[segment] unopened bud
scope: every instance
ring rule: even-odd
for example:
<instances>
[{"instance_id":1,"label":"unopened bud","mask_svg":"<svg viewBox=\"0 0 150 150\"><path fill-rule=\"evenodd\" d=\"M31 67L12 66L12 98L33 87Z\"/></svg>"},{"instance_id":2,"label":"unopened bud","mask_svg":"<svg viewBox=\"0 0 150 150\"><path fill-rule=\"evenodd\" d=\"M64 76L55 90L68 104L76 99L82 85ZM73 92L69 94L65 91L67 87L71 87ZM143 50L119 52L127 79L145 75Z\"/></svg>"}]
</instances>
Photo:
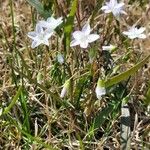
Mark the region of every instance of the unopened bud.
<instances>
[{"instance_id":1,"label":"unopened bud","mask_svg":"<svg viewBox=\"0 0 150 150\"><path fill-rule=\"evenodd\" d=\"M96 90L95 88L96 95L99 100L101 100L103 94L104 96L106 93L105 85L104 80L103 80L99 78L97 83Z\"/></svg>"},{"instance_id":2,"label":"unopened bud","mask_svg":"<svg viewBox=\"0 0 150 150\"><path fill-rule=\"evenodd\" d=\"M64 97L67 93L69 88L70 82L70 80L68 80L64 83L63 88L60 95L61 98L65 98Z\"/></svg>"}]
</instances>

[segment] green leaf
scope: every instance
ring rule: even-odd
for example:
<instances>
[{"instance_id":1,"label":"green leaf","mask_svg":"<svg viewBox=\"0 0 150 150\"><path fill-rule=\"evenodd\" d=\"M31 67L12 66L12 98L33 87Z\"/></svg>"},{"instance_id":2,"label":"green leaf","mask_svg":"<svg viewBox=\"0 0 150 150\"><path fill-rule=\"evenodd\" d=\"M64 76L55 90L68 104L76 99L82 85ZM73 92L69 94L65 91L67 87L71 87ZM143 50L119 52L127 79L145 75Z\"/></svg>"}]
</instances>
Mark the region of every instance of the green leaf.
<instances>
[{"instance_id":1,"label":"green leaf","mask_svg":"<svg viewBox=\"0 0 150 150\"><path fill-rule=\"evenodd\" d=\"M65 33L66 41L66 45L69 46L70 42L70 38L72 30L72 29L74 22L74 18L77 8L78 0L74 0L72 4L71 10L69 14L69 18L68 16L65 27Z\"/></svg>"},{"instance_id":2,"label":"green leaf","mask_svg":"<svg viewBox=\"0 0 150 150\"><path fill-rule=\"evenodd\" d=\"M141 68L146 62L150 57L150 55L148 56L142 60L142 61L138 63L133 67L126 71L120 74L106 80L105 83L106 87L108 87L118 83L129 78L129 77L137 72L139 68Z\"/></svg>"},{"instance_id":3,"label":"green leaf","mask_svg":"<svg viewBox=\"0 0 150 150\"><path fill-rule=\"evenodd\" d=\"M5 108L3 114L7 114L13 106L14 106L20 95L22 90L22 86L20 86L16 94L12 100L8 107Z\"/></svg>"},{"instance_id":4,"label":"green leaf","mask_svg":"<svg viewBox=\"0 0 150 150\"><path fill-rule=\"evenodd\" d=\"M149 86L144 99L145 104L148 105L150 104L150 86Z\"/></svg>"},{"instance_id":5,"label":"green leaf","mask_svg":"<svg viewBox=\"0 0 150 150\"><path fill-rule=\"evenodd\" d=\"M44 10L43 4L38 0L27 0L28 3L36 9L38 13L44 17L45 19L51 16L51 12L46 10Z\"/></svg>"},{"instance_id":6,"label":"green leaf","mask_svg":"<svg viewBox=\"0 0 150 150\"><path fill-rule=\"evenodd\" d=\"M108 105L102 110L101 110L95 118L93 122L92 123L92 124L88 132L90 138L92 138L94 134L94 133L96 130L97 129L101 127L103 123L107 120L108 116L112 113L115 108L115 105L114 104L110 104Z\"/></svg>"}]
</instances>

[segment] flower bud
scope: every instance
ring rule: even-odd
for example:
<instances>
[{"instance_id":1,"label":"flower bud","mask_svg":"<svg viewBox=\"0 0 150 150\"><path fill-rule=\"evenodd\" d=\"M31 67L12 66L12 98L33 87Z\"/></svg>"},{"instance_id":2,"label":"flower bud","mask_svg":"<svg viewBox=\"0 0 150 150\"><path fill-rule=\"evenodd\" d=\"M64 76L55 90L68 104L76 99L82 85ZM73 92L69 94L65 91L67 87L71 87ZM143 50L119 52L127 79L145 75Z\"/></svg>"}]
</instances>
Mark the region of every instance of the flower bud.
<instances>
[{"instance_id":1,"label":"flower bud","mask_svg":"<svg viewBox=\"0 0 150 150\"><path fill-rule=\"evenodd\" d=\"M103 80L99 78L97 83L96 90L95 88L96 95L99 100L101 100L103 94L104 96L106 93L105 85L104 80Z\"/></svg>"},{"instance_id":2,"label":"flower bud","mask_svg":"<svg viewBox=\"0 0 150 150\"><path fill-rule=\"evenodd\" d=\"M60 95L61 98L65 98L64 97L67 93L69 88L70 82L70 80L68 80L64 83L63 88Z\"/></svg>"},{"instance_id":3,"label":"flower bud","mask_svg":"<svg viewBox=\"0 0 150 150\"><path fill-rule=\"evenodd\" d=\"M109 46L102 46L102 50L111 51L109 52L114 52L116 48L116 46L110 44Z\"/></svg>"},{"instance_id":4,"label":"flower bud","mask_svg":"<svg viewBox=\"0 0 150 150\"><path fill-rule=\"evenodd\" d=\"M63 55L59 53L57 56L57 61L61 64L65 63L64 62L64 59Z\"/></svg>"}]
</instances>

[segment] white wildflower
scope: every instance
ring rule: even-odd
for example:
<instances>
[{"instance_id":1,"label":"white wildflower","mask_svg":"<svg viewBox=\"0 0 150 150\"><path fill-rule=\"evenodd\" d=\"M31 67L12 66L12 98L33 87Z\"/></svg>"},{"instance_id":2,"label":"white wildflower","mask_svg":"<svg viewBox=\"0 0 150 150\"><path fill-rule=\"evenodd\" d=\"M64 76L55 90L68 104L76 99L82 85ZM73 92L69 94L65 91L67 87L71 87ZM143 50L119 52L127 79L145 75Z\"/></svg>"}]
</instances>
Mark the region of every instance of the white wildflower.
<instances>
[{"instance_id":1,"label":"white wildflower","mask_svg":"<svg viewBox=\"0 0 150 150\"><path fill-rule=\"evenodd\" d=\"M44 44L48 46L49 46L49 42L48 39L52 36L53 32L48 32L43 29L38 23L36 26L36 27L35 31L31 32L28 33L28 37L32 39L33 41L31 47L32 48L34 48L40 45L40 44Z\"/></svg>"},{"instance_id":2,"label":"white wildflower","mask_svg":"<svg viewBox=\"0 0 150 150\"><path fill-rule=\"evenodd\" d=\"M99 38L99 35L97 34L90 34L91 30L90 26L88 23L84 25L81 31L75 31L73 34L73 38L75 39L71 42L70 46L72 47L73 46L80 45L81 48L87 48L89 43L93 42Z\"/></svg>"},{"instance_id":3,"label":"white wildflower","mask_svg":"<svg viewBox=\"0 0 150 150\"><path fill-rule=\"evenodd\" d=\"M112 13L115 17L119 17L121 13L122 14L126 14L127 13L123 10L123 6L125 5L123 2L119 3L118 4L117 0L110 0L110 2L106 2L106 6L105 4L101 9L102 10L106 13Z\"/></svg>"},{"instance_id":4,"label":"white wildflower","mask_svg":"<svg viewBox=\"0 0 150 150\"><path fill-rule=\"evenodd\" d=\"M144 39L146 38L146 36L143 32L147 29L144 27L142 27L138 28L134 26L136 25L134 25L131 27L130 28L128 31L124 31L123 34L128 36L128 38L133 39L137 38Z\"/></svg>"}]
</instances>

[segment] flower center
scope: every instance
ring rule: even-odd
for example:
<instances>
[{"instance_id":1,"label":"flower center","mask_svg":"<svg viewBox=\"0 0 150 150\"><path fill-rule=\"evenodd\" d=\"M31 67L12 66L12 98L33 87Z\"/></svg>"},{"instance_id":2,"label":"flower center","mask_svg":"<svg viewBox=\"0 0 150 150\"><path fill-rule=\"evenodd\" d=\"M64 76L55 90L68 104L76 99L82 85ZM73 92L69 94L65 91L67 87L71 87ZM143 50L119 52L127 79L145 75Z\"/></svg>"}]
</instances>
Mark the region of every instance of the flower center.
<instances>
[{"instance_id":1,"label":"flower center","mask_svg":"<svg viewBox=\"0 0 150 150\"><path fill-rule=\"evenodd\" d=\"M39 39L42 40L44 39L45 35L46 34L42 33L39 35Z\"/></svg>"}]
</instances>

